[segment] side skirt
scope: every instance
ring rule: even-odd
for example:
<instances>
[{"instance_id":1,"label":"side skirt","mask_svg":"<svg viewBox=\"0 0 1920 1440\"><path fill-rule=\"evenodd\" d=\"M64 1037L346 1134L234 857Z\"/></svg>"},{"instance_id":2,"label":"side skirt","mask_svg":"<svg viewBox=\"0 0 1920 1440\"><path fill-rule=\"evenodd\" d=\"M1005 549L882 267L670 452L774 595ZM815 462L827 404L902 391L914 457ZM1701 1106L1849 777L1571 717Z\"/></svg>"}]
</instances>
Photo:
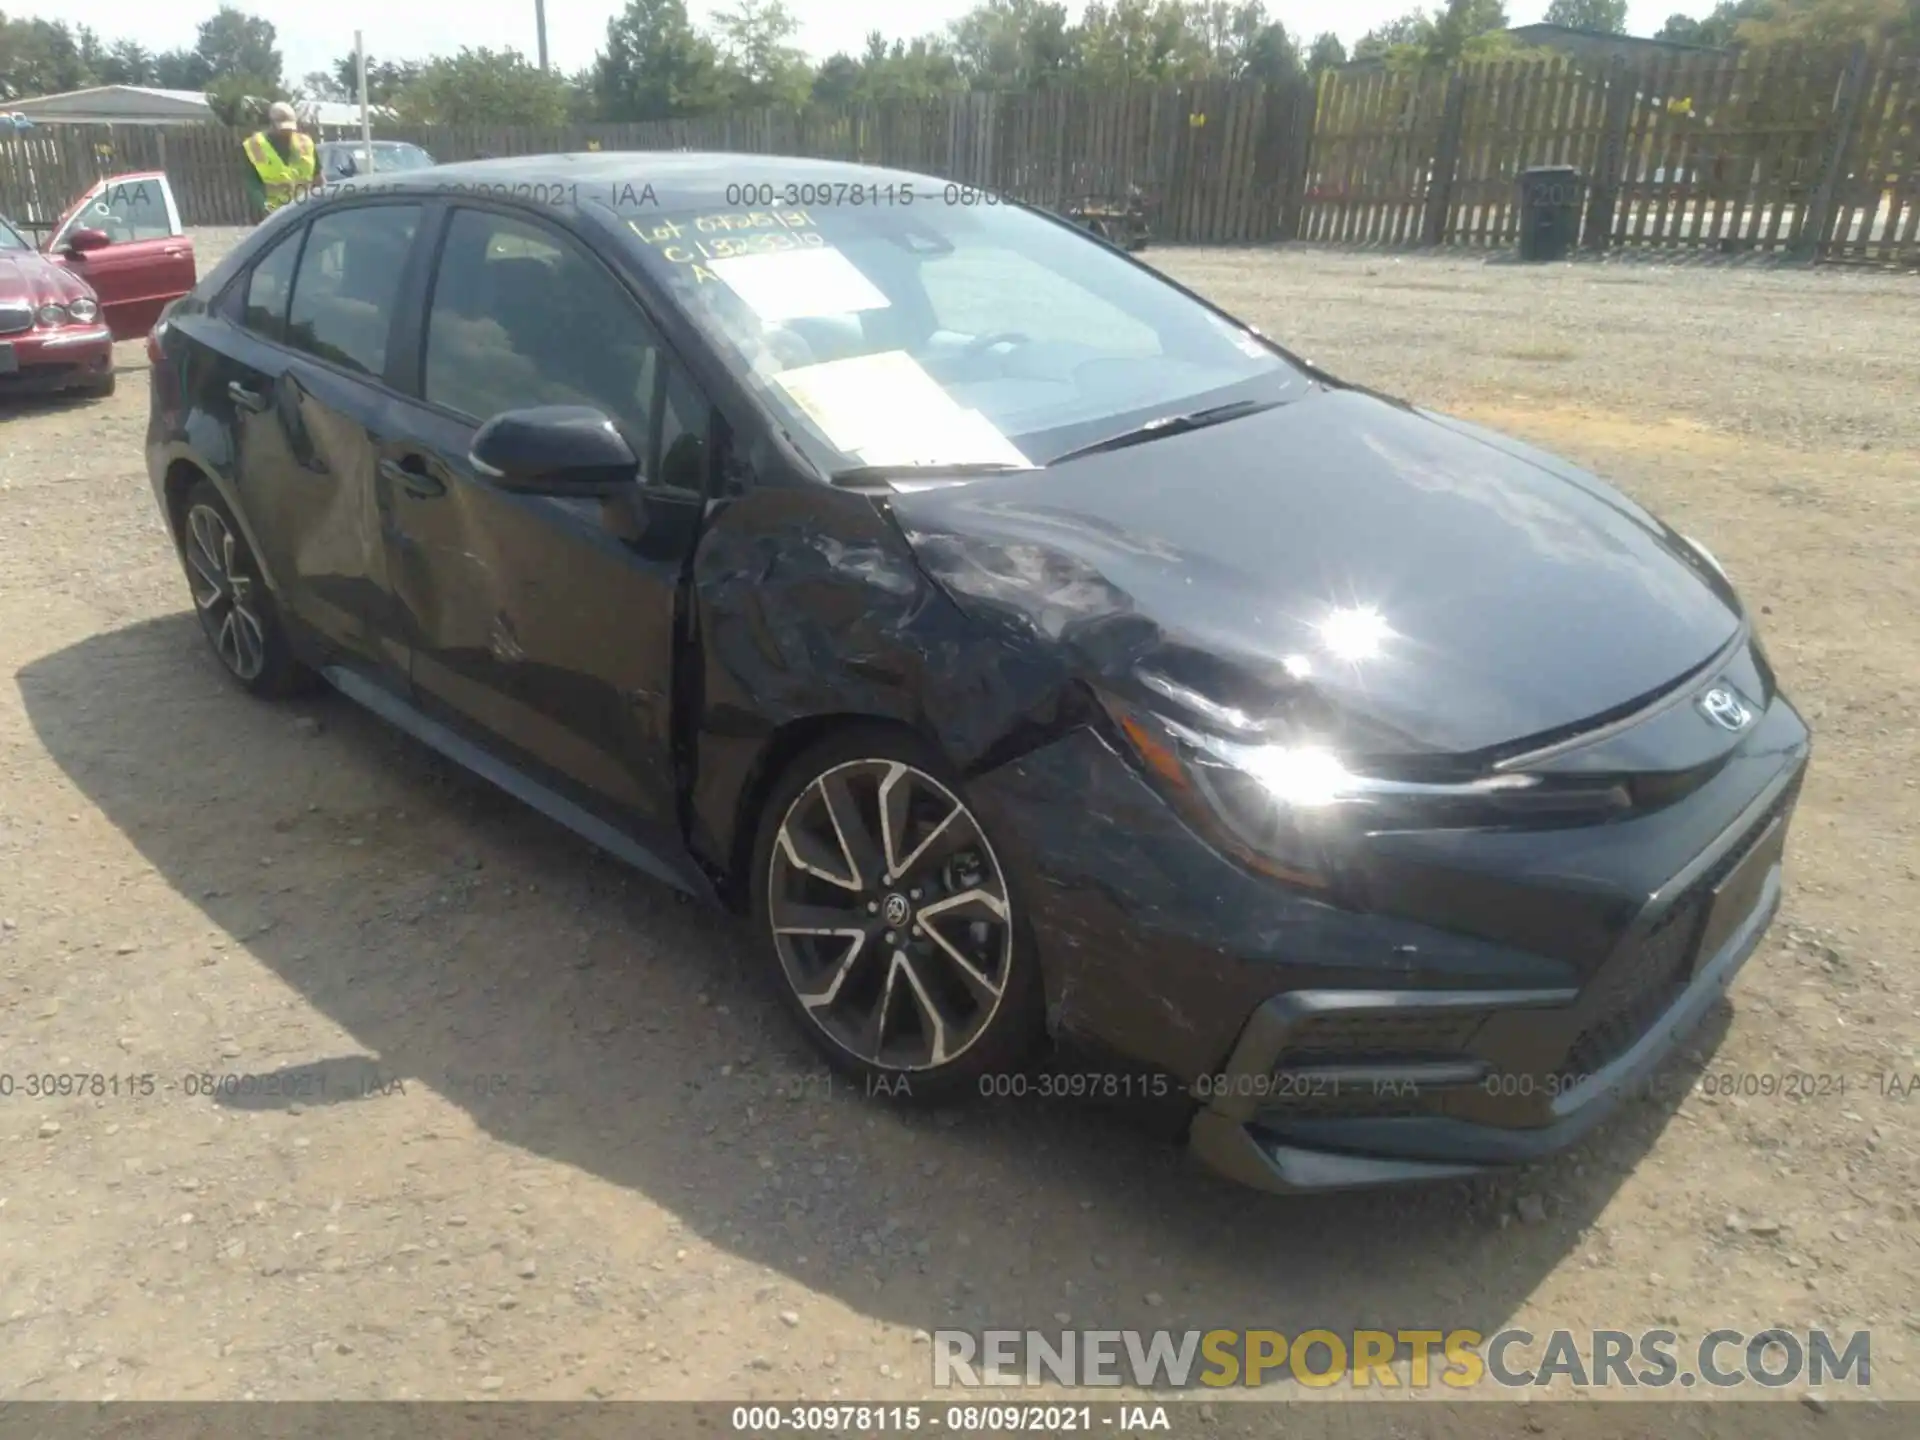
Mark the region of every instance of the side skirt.
<instances>
[{"instance_id":1,"label":"side skirt","mask_svg":"<svg viewBox=\"0 0 1920 1440\"><path fill-rule=\"evenodd\" d=\"M708 881L690 866L681 870L644 845L551 788L421 712L401 698L342 665L323 667L322 676L345 696L484 780L488 781L632 867L669 886L709 904L719 903Z\"/></svg>"}]
</instances>

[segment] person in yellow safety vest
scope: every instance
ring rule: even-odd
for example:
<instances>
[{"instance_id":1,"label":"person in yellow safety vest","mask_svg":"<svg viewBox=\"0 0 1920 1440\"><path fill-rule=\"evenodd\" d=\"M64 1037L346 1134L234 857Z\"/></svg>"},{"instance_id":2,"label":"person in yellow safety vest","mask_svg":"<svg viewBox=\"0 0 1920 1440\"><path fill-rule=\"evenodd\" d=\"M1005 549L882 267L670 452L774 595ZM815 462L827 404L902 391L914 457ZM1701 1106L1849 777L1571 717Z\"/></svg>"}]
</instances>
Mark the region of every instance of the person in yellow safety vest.
<instances>
[{"instance_id":1,"label":"person in yellow safety vest","mask_svg":"<svg viewBox=\"0 0 1920 1440\"><path fill-rule=\"evenodd\" d=\"M242 145L250 166L248 185L256 216L263 218L295 198L314 182L317 171L316 149L311 137L300 132L294 108L283 101L270 106L268 129L251 134Z\"/></svg>"}]
</instances>

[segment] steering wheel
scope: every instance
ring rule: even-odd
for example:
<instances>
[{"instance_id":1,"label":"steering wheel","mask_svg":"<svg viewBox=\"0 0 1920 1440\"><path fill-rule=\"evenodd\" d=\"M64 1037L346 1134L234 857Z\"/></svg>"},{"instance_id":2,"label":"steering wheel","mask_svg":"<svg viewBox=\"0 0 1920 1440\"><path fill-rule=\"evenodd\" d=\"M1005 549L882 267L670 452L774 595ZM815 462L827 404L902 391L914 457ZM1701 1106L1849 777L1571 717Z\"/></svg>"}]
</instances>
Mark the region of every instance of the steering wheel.
<instances>
[{"instance_id":1,"label":"steering wheel","mask_svg":"<svg viewBox=\"0 0 1920 1440\"><path fill-rule=\"evenodd\" d=\"M966 345L962 353L964 358L968 360L975 359L997 344L1032 344L1032 338L1023 332L1009 331L999 331L975 338Z\"/></svg>"}]
</instances>

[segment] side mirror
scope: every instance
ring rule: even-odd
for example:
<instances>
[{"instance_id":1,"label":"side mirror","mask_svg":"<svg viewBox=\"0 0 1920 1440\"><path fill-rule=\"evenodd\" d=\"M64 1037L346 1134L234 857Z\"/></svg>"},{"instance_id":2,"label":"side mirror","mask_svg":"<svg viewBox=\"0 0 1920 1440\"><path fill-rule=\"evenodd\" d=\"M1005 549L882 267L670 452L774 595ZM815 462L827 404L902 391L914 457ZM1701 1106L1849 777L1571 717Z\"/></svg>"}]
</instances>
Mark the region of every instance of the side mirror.
<instances>
[{"instance_id":1,"label":"side mirror","mask_svg":"<svg viewBox=\"0 0 1920 1440\"><path fill-rule=\"evenodd\" d=\"M100 249L111 244L110 236L104 231L96 228L77 228L71 232L67 238L67 248L74 253L84 253Z\"/></svg>"},{"instance_id":2,"label":"side mirror","mask_svg":"<svg viewBox=\"0 0 1920 1440\"><path fill-rule=\"evenodd\" d=\"M508 490L533 494L592 498L613 495L639 484L639 461L606 414L591 407L541 406L502 412L486 422L476 433L468 455L473 468L483 477Z\"/></svg>"}]
</instances>

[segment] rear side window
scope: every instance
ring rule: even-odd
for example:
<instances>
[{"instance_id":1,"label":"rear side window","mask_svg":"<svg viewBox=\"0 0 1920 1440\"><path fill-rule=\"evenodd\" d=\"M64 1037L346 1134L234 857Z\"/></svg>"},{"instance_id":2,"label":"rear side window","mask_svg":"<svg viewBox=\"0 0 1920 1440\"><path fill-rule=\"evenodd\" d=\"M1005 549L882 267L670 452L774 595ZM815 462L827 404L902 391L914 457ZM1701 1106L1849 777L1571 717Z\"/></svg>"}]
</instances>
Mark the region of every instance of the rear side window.
<instances>
[{"instance_id":1,"label":"rear side window","mask_svg":"<svg viewBox=\"0 0 1920 1440\"><path fill-rule=\"evenodd\" d=\"M240 319L243 327L263 337L277 341L284 339L287 304L291 291L294 269L299 256L302 227L295 226L269 249L254 265L248 276Z\"/></svg>"},{"instance_id":2,"label":"rear side window","mask_svg":"<svg viewBox=\"0 0 1920 1440\"><path fill-rule=\"evenodd\" d=\"M390 326L408 253L422 212L417 205L370 205L318 215L308 226L308 241L301 255L288 314L287 343L347 369L379 377L384 372Z\"/></svg>"}]
</instances>

